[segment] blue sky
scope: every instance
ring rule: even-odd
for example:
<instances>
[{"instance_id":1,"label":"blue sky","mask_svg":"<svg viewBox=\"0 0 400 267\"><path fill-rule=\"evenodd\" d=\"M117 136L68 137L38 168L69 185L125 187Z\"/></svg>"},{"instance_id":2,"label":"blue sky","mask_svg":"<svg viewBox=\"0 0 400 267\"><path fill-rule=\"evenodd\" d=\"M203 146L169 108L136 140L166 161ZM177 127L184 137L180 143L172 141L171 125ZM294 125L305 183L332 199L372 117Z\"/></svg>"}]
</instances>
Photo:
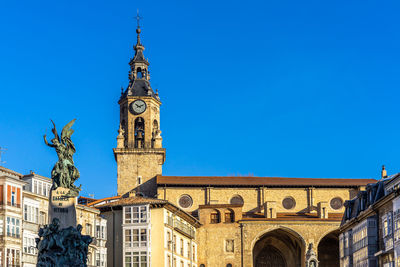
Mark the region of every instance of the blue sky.
<instances>
[{"instance_id":1,"label":"blue sky","mask_svg":"<svg viewBox=\"0 0 400 267\"><path fill-rule=\"evenodd\" d=\"M116 194L116 166L112 150L115 146L119 119L118 100L121 86L127 87L129 60L133 55L136 22L133 18L139 7L142 18L142 41L146 48L144 56L149 57L152 87L158 89L162 101L161 126L167 157L163 170L164 175L241 175L299 177L356 178L379 178L381 164L386 164L389 174L400 171L399 107L400 68L399 1L208 1L2 1L0 5L0 146L7 148L4 166L25 174L32 170L48 177L56 159L55 152L44 145L42 136L51 134L50 117L60 128L73 118L77 118L73 140L77 147L75 162L81 173L79 182L83 184L83 195L94 193L97 198Z\"/></svg>"}]
</instances>

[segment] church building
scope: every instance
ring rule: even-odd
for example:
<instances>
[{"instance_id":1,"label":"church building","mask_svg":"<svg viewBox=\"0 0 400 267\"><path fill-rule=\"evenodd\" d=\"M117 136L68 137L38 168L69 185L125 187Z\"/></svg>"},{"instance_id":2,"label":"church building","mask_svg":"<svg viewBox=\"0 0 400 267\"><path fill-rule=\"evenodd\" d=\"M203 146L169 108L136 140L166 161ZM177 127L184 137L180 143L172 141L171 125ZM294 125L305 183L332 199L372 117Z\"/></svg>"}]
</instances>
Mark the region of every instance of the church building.
<instances>
[{"instance_id":1,"label":"church building","mask_svg":"<svg viewBox=\"0 0 400 267\"><path fill-rule=\"evenodd\" d=\"M120 106L120 125L117 138L117 145L114 151L117 167L118 196L89 202L87 206L98 207L107 218L108 240L108 267L126 266L209 267L298 267L315 266L334 267L339 266L339 228L344 210L344 202L354 197L370 183L377 182L373 179L287 178L279 177L190 177L183 174L176 176L162 176L162 167L166 159L166 149L162 146L160 107L162 102L160 96L152 88L150 82L149 62L144 55L145 48L141 39L141 30L138 26L134 57L130 61L129 85L124 89L118 102ZM146 243L146 248L143 253L127 248L135 241L141 240L140 233L132 238L132 230L121 231L127 227L136 228L123 222L127 217L132 223L132 216L146 216L141 227L152 234L145 238L155 244ZM136 253L144 265L135 265L131 253ZM171 223L167 219L176 215L180 225ZM139 212L132 212L143 207L143 215ZM180 232L176 239L172 231ZM162 241L158 243L156 233ZM151 263L157 258L157 265Z\"/></svg>"}]
</instances>

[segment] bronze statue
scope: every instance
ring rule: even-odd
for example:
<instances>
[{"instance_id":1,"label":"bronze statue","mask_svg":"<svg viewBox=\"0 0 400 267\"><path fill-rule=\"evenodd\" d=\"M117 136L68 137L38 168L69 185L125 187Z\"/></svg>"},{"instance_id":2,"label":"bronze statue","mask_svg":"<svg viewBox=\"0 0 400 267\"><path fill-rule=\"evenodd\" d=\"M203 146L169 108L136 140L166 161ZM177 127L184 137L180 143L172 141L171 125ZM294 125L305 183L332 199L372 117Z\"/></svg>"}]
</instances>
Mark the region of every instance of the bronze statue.
<instances>
[{"instance_id":1,"label":"bronze statue","mask_svg":"<svg viewBox=\"0 0 400 267\"><path fill-rule=\"evenodd\" d=\"M76 119L73 120L63 127L61 134L61 139L57 132L56 127L53 121L51 121L54 127L52 130L54 137L51 141L53 143L48 143L45 134L44 139L46 145L55 149L58 156L58 161L54 166L51 173L51 177L53 181L53 185L52 189L57 189L55 188L61 187L69 189L67 196L74 197L78 196L81 186L77 187L73 184L80 176L78 169L75 167L72 155L76 152L73 142L71 140L71 135L75 132L71 128L74 123Z\"/></svg>"}]
</instances>

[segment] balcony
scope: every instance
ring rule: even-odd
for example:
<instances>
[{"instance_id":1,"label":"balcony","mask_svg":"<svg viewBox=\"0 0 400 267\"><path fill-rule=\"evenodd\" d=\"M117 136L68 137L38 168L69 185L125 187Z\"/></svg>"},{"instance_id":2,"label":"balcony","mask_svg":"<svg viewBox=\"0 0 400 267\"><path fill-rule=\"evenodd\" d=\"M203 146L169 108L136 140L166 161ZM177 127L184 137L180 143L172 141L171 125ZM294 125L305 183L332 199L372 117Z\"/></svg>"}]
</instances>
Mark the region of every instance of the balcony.
<instances>
[{"instance_id":1,"label":"balcony","mask_svg":"<svg viewBox=\"0 0 400 267\"><path fill-rule=\"evenodd\" d=\"M7 202L7 206L13 206L11 207L21 208L21 205L14 202Z\"/></svg>"},{"instance_id":2,"label":"balcony","mask_svg":"<svg viewBox=\"0 0 400 267\"><path fill-rule=\"evenodd\" d=\"M189 236L187 237L194 238L195 236L195 232L192 228L192 227L178 220L174 220L170 215L167 220L167 225L168 225L172 227L177 231L183 234Z\"/></svg>"}]
</instances>

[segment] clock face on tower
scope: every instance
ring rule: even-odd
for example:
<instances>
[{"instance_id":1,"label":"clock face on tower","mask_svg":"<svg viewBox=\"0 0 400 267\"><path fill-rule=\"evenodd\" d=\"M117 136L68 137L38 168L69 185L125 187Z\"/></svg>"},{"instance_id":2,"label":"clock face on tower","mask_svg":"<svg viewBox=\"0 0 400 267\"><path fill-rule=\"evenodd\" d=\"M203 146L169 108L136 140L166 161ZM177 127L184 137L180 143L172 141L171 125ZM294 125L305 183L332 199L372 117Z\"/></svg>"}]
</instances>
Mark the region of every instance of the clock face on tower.
<instances>
[{"instance_id":1,"label":"clock face on tower","mask_svg":"<svg viewBox=\"0 0 400 267\"><path fill-rule=\"evenodd\" d=\"M137 115L143 113L146 109L146 104L143 100L139 99L134 101L130 104L129 109L131 113Z\"/></svg>"}]
</instances>

